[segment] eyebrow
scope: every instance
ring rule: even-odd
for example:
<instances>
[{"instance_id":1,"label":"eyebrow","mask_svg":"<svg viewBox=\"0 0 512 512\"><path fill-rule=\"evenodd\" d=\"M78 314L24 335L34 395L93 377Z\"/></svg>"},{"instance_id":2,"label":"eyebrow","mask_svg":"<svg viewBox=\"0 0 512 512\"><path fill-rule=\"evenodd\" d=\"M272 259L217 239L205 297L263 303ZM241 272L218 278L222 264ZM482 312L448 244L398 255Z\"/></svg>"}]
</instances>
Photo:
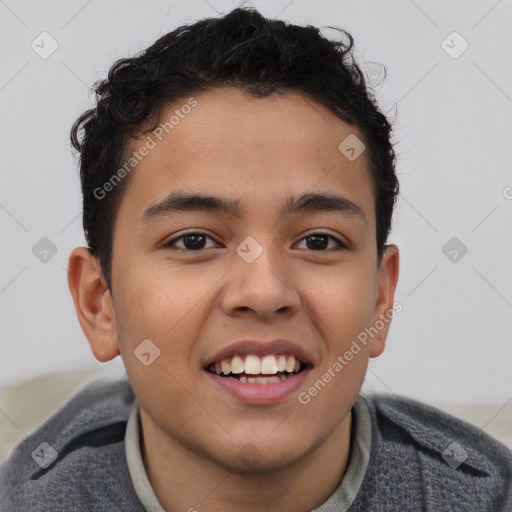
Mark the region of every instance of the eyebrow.
<instances>
[{"instance_id":1,"label":"eyebrow","mask_svg":"<svg viewBox=\"0 0 512 512\"><path fill-rule=\"evenodd\" d=\"M240 204L240 200L209 195L191 194L179 191L173 191L160 202L150 205L138 221L146 225L156 219L169 216L177 212L186 211L199 211L223 213L235 218L244 218L244 210ZM286 200L278 214L283 217L291 214L306 213L334 212L346 217L356 217L363 221L365 225L367 221L363 211L359 206L347 198L339 195L323 193L305 193L297 197L291 196Z\"/></svg>"}]
</instances>

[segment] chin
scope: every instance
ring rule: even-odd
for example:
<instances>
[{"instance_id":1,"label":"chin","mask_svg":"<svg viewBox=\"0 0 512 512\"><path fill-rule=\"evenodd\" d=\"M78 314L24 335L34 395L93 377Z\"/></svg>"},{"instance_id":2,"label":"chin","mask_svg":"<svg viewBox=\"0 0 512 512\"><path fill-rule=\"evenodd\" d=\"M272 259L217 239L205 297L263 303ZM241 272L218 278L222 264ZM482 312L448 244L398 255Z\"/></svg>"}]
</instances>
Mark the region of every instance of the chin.
<instances>
[{"instance_id":1,"label":"chin","mask_svg":"<svg viewBox=\"0 0 512 512\"><path fill-rule=\"evenodd\" d=\"M231 458L225 466L232 472L243 475L263 475L271 473L277 473L284 470L298 462L302 458L291 454L287 457L282 457L278 458L272 457L263 457L255 461L248 462L237 458Z\"/></svg>"},{"instance_id":2,"label":"chin","mask_svg":"<svg viewBox=\"0 0 512 512\"><path fill-rule=\"evenodd\" d=\"M280 439L268 440L267 438L266 442L257 442L253 443L248 441L243 444L236 443L240 448L233 450L233 447L227 448L221 453L212 454L215 461L230 471L240 474L261 474L281 471L297 463L310 452L303 447L299 451L297 443L283 446ZM289 436L286 440L287 445L290 441ZM280 449L275 449L277 444Z\"/></svg>"}]
</instances>

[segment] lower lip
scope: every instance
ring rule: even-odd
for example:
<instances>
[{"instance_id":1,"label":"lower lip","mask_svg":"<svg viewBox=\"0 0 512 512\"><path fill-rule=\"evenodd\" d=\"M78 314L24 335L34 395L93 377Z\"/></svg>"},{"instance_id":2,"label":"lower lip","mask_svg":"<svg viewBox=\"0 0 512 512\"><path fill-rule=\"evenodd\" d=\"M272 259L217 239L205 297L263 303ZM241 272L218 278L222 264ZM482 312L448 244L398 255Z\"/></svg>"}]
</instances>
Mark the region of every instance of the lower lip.
<instances>
[{"instance_id":1,"label":"lower lip","mask_svg":"<svg viewBox=\"0 0 512 512\"><path fill-rule=\"evenodd\" d=\"M288 397L300 388L310 373L311 368L307 368L299 373L289 377L284 380L279 382L262 384L248 383L241 382L236 379L232 378L221 377L208 371L204 370L208 377L213 383L235 398L245 403L256 404L273 404L281 401Z\"/></svg>"}]
</instances>

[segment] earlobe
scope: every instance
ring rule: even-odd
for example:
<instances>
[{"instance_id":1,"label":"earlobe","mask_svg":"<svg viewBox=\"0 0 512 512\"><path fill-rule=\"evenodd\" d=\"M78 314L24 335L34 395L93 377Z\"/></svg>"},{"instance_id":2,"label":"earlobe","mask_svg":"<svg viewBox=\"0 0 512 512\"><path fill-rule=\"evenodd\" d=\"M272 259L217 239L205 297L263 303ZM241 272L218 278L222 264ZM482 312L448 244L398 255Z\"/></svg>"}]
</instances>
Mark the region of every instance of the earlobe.
<instances>
[{"instance_id":1,"label":"earlobe","mask_svg":"<svg viewBox=\"0 0 512 512\"><path fill-rule=\"evenodd\" d=\"M120 354L118 343L114 309L111 296L101 272L98 260L84 247L78 247L73 250L70 256L68 266L68 284L73 300L78 319L83 331L89 342L92 351L97 360L104 362L108 361Z\"/></svg>"},{"instance_id":2,"label":"earlobe","mask_svg":"<svg viewBox=\"0 0 512 512\"><path fill-rule=\"evenodd\" d=\"M395 244L387 245L378 270L376 292L376 299L373 318L373 327L378 332L373 336L370 348L370 357L377 357L382 354L385 348L385 343L391 322L391 320L394 315L389 313L394 311L394 296L398 279L399 271L399 249Z\"/></svg>"}]
</instances>

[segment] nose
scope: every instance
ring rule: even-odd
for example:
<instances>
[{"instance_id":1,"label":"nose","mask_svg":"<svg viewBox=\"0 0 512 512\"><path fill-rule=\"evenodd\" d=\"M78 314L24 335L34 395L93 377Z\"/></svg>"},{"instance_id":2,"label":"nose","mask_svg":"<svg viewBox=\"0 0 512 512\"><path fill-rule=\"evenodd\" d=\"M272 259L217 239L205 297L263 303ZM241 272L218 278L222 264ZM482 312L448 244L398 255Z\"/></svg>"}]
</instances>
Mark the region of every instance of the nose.
<instances>
[{"instance_id":1,"label":"nose","mask_svg":"<svg viewBox=\"0 0 512 512\"><path fill-rule=\"evenodd\" d=\"M221 302L222 311L227 315L234 316L242 314L250 314L246 311L251 311L253 315L267 320L273 317L274 313L282 313L295 314L300 308L300 297L294 287L290 274L290 269L286 267L283 253L267 244L264 246L258 237L259 242L263 249L262 253L253 261L249 263L237 254L234 255L234 268L228 274L228 281Z\"/></svg>"}]
</instances>

